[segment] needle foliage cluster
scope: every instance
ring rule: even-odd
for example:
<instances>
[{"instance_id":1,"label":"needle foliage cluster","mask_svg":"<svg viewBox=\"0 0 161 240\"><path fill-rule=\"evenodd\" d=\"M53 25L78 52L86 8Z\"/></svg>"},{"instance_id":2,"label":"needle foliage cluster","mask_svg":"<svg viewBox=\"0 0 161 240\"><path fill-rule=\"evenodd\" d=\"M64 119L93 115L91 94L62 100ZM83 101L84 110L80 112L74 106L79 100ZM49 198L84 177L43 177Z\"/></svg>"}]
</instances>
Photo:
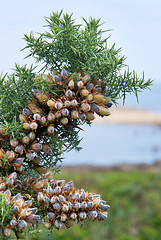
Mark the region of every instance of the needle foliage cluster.
<instances>
[{"instance_id":1,"label":"needle foliage cluster","mask_svg":"<svg viewBox=\"0 0 161 240\"><path fill-rule=\"evenodd\" d=\"M25 34L24 38L27 44L23 49L29 49L30 53L26 57L32 56L36 59L37 63L41 62L43 66L42 70L53 69L60 71L63 67L69 72L82 72L91 74L91 79L99 79L104 82L106 89L106 95L111 97L114 102L115 102L122 97L124 101L127 94L135 93L137 98L138 92L150 86L152 82L150 79L146 81L143 75L140 79L135 71L130 72L129 68L125 65L125 56L121 56L120 53L121 49L116 49L114 43L111 48L107 46L109 36L103 39L103 33L111 31L109 30L105 31L101 29L101 19L97 19L90 17L88 21L84 18L83 19L84 25L75 23L77 22L72 18L72 14L63 13L63 11L58 12L54 12L48 17L46 19L47 24L44 26L48 29L43 33L39 33L37 37L35 37L32 31L29 35Z\"/></svg>"}]
</instances>

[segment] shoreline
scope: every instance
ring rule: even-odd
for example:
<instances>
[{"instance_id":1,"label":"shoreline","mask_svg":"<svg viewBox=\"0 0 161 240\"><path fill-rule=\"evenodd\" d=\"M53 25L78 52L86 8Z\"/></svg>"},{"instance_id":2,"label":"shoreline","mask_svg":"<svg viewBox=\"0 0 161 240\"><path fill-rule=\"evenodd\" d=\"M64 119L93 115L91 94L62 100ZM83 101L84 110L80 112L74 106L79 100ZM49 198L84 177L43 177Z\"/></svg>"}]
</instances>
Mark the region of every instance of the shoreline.
<instances>
[{"instance_id":1,"label":"shoreline","mask_svg":"<svg viewBox=\"0 0 161 240\"><path fill-rule=\"evenodd\" d=\"M95 124L135 124L152 125L156 125L161 126L161 113L153 112L148 110L135 107L126 107L122 106L120 107L114 107L110 109L111 115L107 117L102 118L97 115L94 121L92 122Z\"/></svg>"},{"instance_id":2,"label":"shoreline","mask_svg":"<svg viewBox=\"0 0 161 240\"><path fill-rule=\"evenodd\" d=\"M61 169L62 172L108 172L115 171L113 172L122 171L133 171L137 170L144 171L151 171L160 172L161 170L161 159L160 161L158 160L151 164L145 164L147 163L141 164L124 164L112 165L108 166L106 165L102 166L92 165L86 164L88 165L78 165L62 166Z\"/></svg>"}]
</instances>

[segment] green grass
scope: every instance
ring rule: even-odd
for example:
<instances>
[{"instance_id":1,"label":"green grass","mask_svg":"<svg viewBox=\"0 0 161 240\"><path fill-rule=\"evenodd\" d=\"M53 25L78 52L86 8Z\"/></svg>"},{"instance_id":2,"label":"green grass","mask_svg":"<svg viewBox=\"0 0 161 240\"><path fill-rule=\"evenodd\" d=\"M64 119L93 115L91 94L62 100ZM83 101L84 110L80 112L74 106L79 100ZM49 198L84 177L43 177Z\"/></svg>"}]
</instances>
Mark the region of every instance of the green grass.
<instances>
[{"instance_id":1,"label":"green grass","mask_svg":"<svg viewBox=\"0 0 161 240\"><path fill-rule=\"evenodd\" d=\"M36 239L43 240L41 239L66 240L118 240L157 240L161 239L161 174L159 173L140 171L136 171L134 172L98 172L76 173L62 173L55 178L70 180L74 180L76 188L83 188L91 192L100 193L102 194L102 199L106 200L111 207L109 211L109 217L106 221L100 222L93 222L89 220L85 221L85 228L78 225L75 226L70 229L64 229L60 231L55 231L48 237L46 230L41 234L37 235L38 237L32 239Z\"/></svg>"}]
</instances>

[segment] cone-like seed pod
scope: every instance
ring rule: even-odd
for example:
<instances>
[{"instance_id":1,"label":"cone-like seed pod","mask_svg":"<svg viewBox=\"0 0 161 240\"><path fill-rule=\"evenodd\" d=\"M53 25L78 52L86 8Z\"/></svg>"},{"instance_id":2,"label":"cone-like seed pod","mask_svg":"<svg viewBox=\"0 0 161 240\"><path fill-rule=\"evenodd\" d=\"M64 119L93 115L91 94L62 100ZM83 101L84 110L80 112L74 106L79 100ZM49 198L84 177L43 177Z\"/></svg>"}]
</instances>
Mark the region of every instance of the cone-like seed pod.
<instances>
[{"instance_id":1,"label":"cone-like seed pod","mask_svg":"<svg viewBox=\"0 0 161 240\"><path fill-rule=\"evenodd\" d=\"M97 217L97 212L95 211L89 211L88 213L88 217L94 219Z\"/></svg>"},{"instance_id":2,"label":"cone-like seed pod","mask_svg":"<svg viewBox=\"0 0 161 240\"><path fill-rule=\"evenodd\" d=\"M77 84L78 88L82 88L84 85L83 81L78 81Z\"/></svg>"},{"instance_id":3,"label":"cone-like seed pod","mask_svg":"<svg viewBox=\"0 0 161 240\"><path fill-rule=\"evenodd\" d=\"M82 89L80 92L81 96L83 97L87 97L89 93L90 92L86 89Z\"/></svg>"},{"instance_id":4,"label":"cone-like seed pod","mask_svg":"<svg viewBox=\"0 0 161 240\"><path fill-rule=\"evenodd\" d=\"M69 206L66 204L65 203L62 207L62 211L64 212L68 212L69 210Z\"/></svg>"},{"instance_id":5,"label":"cone-like seed pod","mask_svg":"<svg viewBox=\"0 0 161 240\"><path fill-rule=\"evenodd\" d=\"M12 161L16 156L16 155L14 151L7 151L6 153L6 157L10 160L8 161Z\"/></svg>"},{"instance_id":6,"label":"cone-like seed pod","mask_svg":"<svg viewBox=\"0 0 161 240\"><path fill-rule=\"evenodd\" d=\"M65 118L61 118L60 123L63 125L67 125L68 123L68 118L64 117Z\"/></svg>"},{"instance_id":7,"label":"cone-like seed pod","mask_svg":"<svg viewBox=\"0 0 161 240\"><path fill-rule=\"evenodd\" d=\"M26 130L30 130L30 124L28 123L24 123L23 128Z\"/></svg>"},{"instance_id":8,"label":"cone-like seed pod","mask_svg":"<svg viewBox=\"0 0 161 240\"><path fill-rule=\"evenodd\" d=\"M64 117L69 116L69 110L67 108L63 108L65 109L62 109L61 114L62 112L62 116L66 116Z\"/></svg>"},{"instance_id":9,"label":"cone-like seed pod","mask_svg":"<svg viewBox=\"0 0 161 240\"><path fill-rule=\"evenodd\" d=\"M34 143L31 145L31 149L35 151L36 152L38 152L42 150L42 144L38 143Z\"/></svg>"},{"instance_id":10,"label":"cone-like seed pod","mask_svg":"<svg viewBox=\"0 0 161 240\"><path fill-rule=\"evenodd\" d=\"M22 139L22 143L25 144L29 144L30 140L28 136L24 136Z\"/></svg>"},{"instance_id":11,"label":"cone-like seed pod","mask_svg":"<svg viewBox=\"0 0 161 240\"><path fill-rule=\"evenodd\" d=\"M71 113L71 118L74 119L78 119L78 111L76 110L72 110Z\"/></svg>"},{"instance_id":12,"label":"cone-like seed pod","mask_svg":"<svg viewBox=\"0 0 161 240\"><path fill-rule=\"evenodd\" d=\"M47 105L52 109L56 108L55 107L55 101L54 101L50 99L50 100L47 101Z\"/></svg>"},{"instance_id":13,"label":"cone-like seed pod","mask_svg":"<svg viewBox=\"0 0 161 240\"><path fill-rule=\"evenodd\" d=\"M24 149L23 145L18 145L17 147L16 145L15 152L22 154Z\"/></svg>"},{"instance_id":14,"label":"cone-like seed pod","mask_svg":"<svg viewBox=\"0 0 161 240\"><path fill-rule=\"evenodd\" d=\"M67 90L65 93L65 95L67 98L71 98L73 96L73 92L71 90Z\"/></svg>"},{"instance_id":15,"label":"cone-like seed pod","mask_svg":"<svg viewBox=\"0 0 161 240\"><path fill-rule=\"evenodd\" d=\"M27 108L24 108L23 110L23 114L26 116L31 116L33 114L32 111Z\"/></svg>"},{"instance_id":16,"label":"cone-like seed pod","mask_svg":"<svg viewBox=\"0 0 161 240\"><path fill-rule=\"evenodd\" d=\"M90 94L89 95L88 94L86 98L88 102L92 101L93 100L93 96L94 95Z\"/></svg>"},{"instance_id":17,"label":"cone-like seed pod","mask_svg":"<svg viewBox=\"0 0 161 240\"><path fill-rule=\"evenodd\" d=\"M76 107L78 104L77 100L76 99L72 99L74 100L71 100L71 105L72 107Z\"/></svg>"},{"instance_id":18,"label":"cone-like seed pod","mask_svg":"<svg viewBox=\"0 0 161 240\"><path fill-rule=\"evenodd\" d=\"M60 221L63 222L65 222L67 218L67 215L64 213L62 213L60 217Z\"/></svg>"},{"instance_id":19,"label":"cone-like seed pod","mask_svg":"<svg viewBox=\"0 0 161 240\"><path fill-rule=\"evenodd\" d=\"M99 106L100 109L97 113L101 116L109 116L110 114L110 113L107 108L105 108L101 106Z\"/></svg>"},{"instance_id":20,"label":"cone-like seed pod","mask_svg":"<svg viewBox=\"0 0 161 240\"><path fill-rule=\"evenodd\" d=\"M42 149L46 155L47 153L49 156L52 152L52 149L48 146L50 145L44 145Z\"/></svg>"},{"instance_id":21,"label":"cone-like seed pod","mask_svg":"<svg viewBox=\"0 0 161 240\"><path fill-rule=\"evenodd\" d=\"M10 144L12 147L16 147L18 144L18 140L10 139Z\"/></svg>"},{"instance_id":22,"label":"cone-like seed pod","mask_svg":"<svg viewBox=\"0 0 161 240\"><path fill-rule=\"evenodd\" d=\"M106 98L102 95L101 94L97 94L93 96L93 99L101 103L105 103L106 102Z\"/></svg>"},{"instance_id":23,"label":"cone-like seed pod","mask_svg":"<svg viewBox=\"0 0 161 240\"><path fill-rule=\"evenodd\" d=\"M40 220L40 216L39 215L31 214L27 217L26 216L26 220L28 223L32 223L32 224L36 223L36 225L39 221Z\"/></svg>"},{"instance_id":24,"label":"cone-like seed pod","mask_svg":"<svg viewBox=\"0 0 161 240\"><path fill-rule=\"evenodd\" d=\"M95 85L94 88L94 90L101 93L102 91L102 87L101 89L100 85Z\"/></svg>"},{"instance_id":25,"label":"cone-like seed pod","mask_svg":"<svg viewBox=\"0 0 161 240\"><path fill-rule=\"evenodd\" d=\"M97 219L101 221L104 220L106 220L108 215L107 216L107 212L100 213L102 212L98 211L97 212Z\"/></svg>"},{"instance_id":26,"label":"cone-like seed pod","mask_svg":"<svg viewBox=\"0 0 161 240\"><path fill-rule=\"evenodd\" d=\"M35 122L31 122L30 125L30 127L32 130L36 130L38 128L38 124Z\"/></svg>"},{"instance_id":27,"label":"cone-like seed pod","mask_svg":"<svg viewBox=\"0 0 161 240\"><path fill-rule=\"evenodd\" d=\"M41 115L39 113L35 113L33 116L33 119L37 121L41 119Z\"/></svg>"},{"instance_id":28,"label":"cone-like seed pod","mask_svg":"<svg viewBox=\"0 0 161 240\"><path fill-rule=\"evenodd\" d=\"M58 110L62 109L63 105L61 102L57 101L55 104L55 108Z\"/></svg>"},{"instance_id":29,"label":"cone-like seed pod","mask_svg":"<svg viewBox=\"0 0 161 240\"><path fill-rule=\"evenodd\" d=\"M54 126L50 125L47 129L47 132L50 134L54 134L54 130L55 130Z\"/></svg>"},{"instance_id":30,"label":"cone-like seed pod","mask_svg":"<svg viewBox=\"0 0 161 240\"><path fill-rule=\"evenodd\" d=\"M85 75L82 79L82 80L84 83L85 85L90 79L90 74Z\"/></svg>"},{"instance_id":31,"label":"cone-like seed pod","mask_svg":"<svg viewBox=\"0 0 161 240\"><path fill-rule=\"evenodd\" d=\"M89 121L93 121L95 118L93 113L91 112L86 112L86 119Z\"/></svg>"},{"instance_id":32,"label":"cone-like seed pod","mask_svg":"<svg viewBox=\"0 0 161 240\"><path fill-rule=\"evenodd\" d=\"M49 220L53 220L55 217L55 213L51 212L49 212L47 216L47 217Z\"/></svg>"},{"instance_id":33,"label":"cone-like seed pod","mask_svg":"<svg viewBox=\"0 0 161 240\"><path fill-rule=\"evenodd\" d=\"M65 107L69 108L71 106L71 102L67 100L64 102Z\"/></svg>"},{"instance_id":34,"label":"cone-like seed pod","mask_svg":"<svg viewBox=\"0 0 161 240\"><path fill-rule=\"evenodd\" d=\"M55 111L55 118L57 119L61 117L61 111L57 111L56 113Z\"/></svg>"},{"instance_id":35,"label":"cone-like seed pod","mask_svg":"<svg viewBox=\"0 0 161 240\"><path fill-rule=\"evenodd\" d=\"M93 83L89 83L86 85L86 89L90 91L93 89L94 85Z\"/></svg>"},{"instance_id":36,"label":"cone-like seed pod","mask_svg":"<svg viewBox=\"0 0 161 240\"><path fill-rule=\"evenodd\" d=\"M29 138L32 142L35 138L35 133L34 132L30 132L28 135Z\"/></svg>"},{"instance_id":37,"label":"cone-like seed pod","mask_svg":"<svg viewBox=\"0 0 161 240\"><path fill-rule=\"evenodd\" d=\"M68 87L71 89L75 88L74 87L74 81L72 80L70 80L68 84Z\"/></svg>"},{"instance_id":38,"label":"cone-like seed pod","mask_svg":"<svg viewBox=\"0 0 161 240\"><path fill-rule=\"evenodd\" d=\"M87 215L86 212L80 212L79 216L81 220L82 218L82 220L86 219Z\"/></svg>"},{"instance_id":39,"label":"cone-like seed pod","mask_svg":"<svg viewBox=\"0 0 161 240\"><path fill-rule=\"evenodd\" d=\"M55 115L53 113L49 113L47 117L47 119L49 122L53 122L55 118Z\"/></svg>"},{"instance_id":40,"label":"cone-like seed pod","mask_svg":"<svg viewBox=\"0 0 161 240\"><path fill-rule=\"evenodd\" d=\"M30 160L34 159L35 157L35 153L31 152L30 152L26 154L26 157Z\"/></svg>"},{"instance_id":41,"label":"cone-like seed pod","mask_svg":"<svg viewBox=\"0 0 161 240\"><path fill-rule=\"evenodd\" d=\"M97 112L101 111L100 110L100 108L96 103L92 103L91 106L92 111Z\"/></svg>"},{"instance_id":42,"label":"cone-like seed pod","mask_svg":"<svg viewBox=\"0 0 161 240\"><path fill-rule=\"evenodd\" d=\"M77 219L77 214L75 213L71 213L70 216L70 218L74 220Z\"/></svg>"},{"instance_id":43,"label":"cone-like seed pod","mask_svg":"<svg viewBox=\"0 0 161 240\"><path fill-rule=\"evenodd\" d=\"M13 185L14 183L14 179L12 178L8 178L6 181L6 185Z\"/></svg>"},{"instance_id":44,"label":"cone-like seed pod","mask_svg":"<svg viewBox=\"0 0 161 240\"><path fill-rule=\"evenodd\" d=\"M22 114L19 115L20 122L26 122L27 120L26 116Z\"/></svg>"},{"instance_id":45,"label":"cone-like seed pod","mask_svg":"<svg viewBox=\"0 0 161 240\"><path fill-rule=\"evenodd\" d=\"M19 223L14 219L13 218L10 222L10 226L13 227L14 227Z\"/></svg>"},{"instance_id":46,"label":"cone-like seed pod","mask_svg":"<svg viewBox=\"0 0 161 240\"><path fill-rule=\"evenodd\" d=\"M89 104L87 103L83 103L82 102L81 107L84 112L86 112L90 111L91 108Z\"/></svg>"},{"instance_id":47,"label":"cone-like seed pod","mask_svg":"<svg viewBox=\"0 0 161 240\"><path fill-rule=\"evenodd\" d=\"M45 126L47 121L45 116L42 116L40 120L39 120L41 124L41 125Z\"/></svg>"}]
</instances>

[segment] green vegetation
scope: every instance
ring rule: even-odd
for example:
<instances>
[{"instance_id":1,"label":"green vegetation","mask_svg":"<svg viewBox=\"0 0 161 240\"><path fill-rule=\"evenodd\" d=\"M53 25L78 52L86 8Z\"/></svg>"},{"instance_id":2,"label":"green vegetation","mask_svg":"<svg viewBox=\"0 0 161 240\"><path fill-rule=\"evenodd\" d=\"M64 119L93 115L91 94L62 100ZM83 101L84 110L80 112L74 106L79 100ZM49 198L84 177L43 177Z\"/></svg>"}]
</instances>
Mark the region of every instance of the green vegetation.
<instances>
[{"instance_id":1,"label":"green vegetation","mask_svg":"<svg viewBox=\"0 0 161 240\"><path fill-rule=\"evenodd\" d=\"M134 172L108 172L66 173L61 173L59 179L74 180L76 187L87 189L88 185L88 190L102 194L102 198L106 200L111 207L108 220L103 222L95 222L85 221L85 228L78 225L68 230L65 229L58 232L56 230L48 237L46 231L31 240L41 240L47 238L50 240L119 240L159 240L161 235L161 202L160 198L161 194L161 177L160 173L141 171L136 171Z\"/></svg>"}]
</instances>

